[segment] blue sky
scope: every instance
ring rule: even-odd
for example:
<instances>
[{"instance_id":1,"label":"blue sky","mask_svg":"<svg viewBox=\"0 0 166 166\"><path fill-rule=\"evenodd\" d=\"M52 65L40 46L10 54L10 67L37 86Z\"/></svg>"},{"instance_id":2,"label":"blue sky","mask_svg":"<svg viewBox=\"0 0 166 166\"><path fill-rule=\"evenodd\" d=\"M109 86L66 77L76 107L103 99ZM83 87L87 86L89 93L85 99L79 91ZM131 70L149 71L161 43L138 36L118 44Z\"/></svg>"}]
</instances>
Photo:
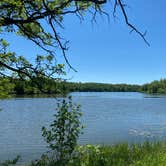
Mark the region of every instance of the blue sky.
<instances>
[{"instance_id":1,"label":"blue sky","mask_svg":"<svg viewBox=\"0 0 166 166\"><path fill-rule=\"evenodd\" d=\"M90 82L119 83L141 84L153 81L154 80L162 78L166 78L166 36L166 12L165 8L166 4L165 0L154 1L150 0L145 1L143 0L126 0L126 3L129 5L127 9L129 20L133 24L142 32L146 30L148 31L146 38L151 43L149 48L140 37L135 33L129 34L130 30L125 24L124 20L120 11L117 10L117 18L115 21L112 16L112 7L110 3L105 6L105 10L110 14L110 22L108 22L107 17L97 17L97 23L92 24L90 20L90 15L87 15L84 22L80 23L79 19L74 16L67 16L64 21L65 29L61 32L63 37L70 41L70 48L67 54L69 60L71 64L78 72L76 73L70 70L67 74L68 78L72 78L71 81ZM17 39L11 35L9 39L11 43L11 47L21 54L23 54L30 58L37 52L40 52L39 48L33 46L31 43L21 39ZM60 62L64 61L59 55L57 58Z\"/></svg>"}]
</instances>

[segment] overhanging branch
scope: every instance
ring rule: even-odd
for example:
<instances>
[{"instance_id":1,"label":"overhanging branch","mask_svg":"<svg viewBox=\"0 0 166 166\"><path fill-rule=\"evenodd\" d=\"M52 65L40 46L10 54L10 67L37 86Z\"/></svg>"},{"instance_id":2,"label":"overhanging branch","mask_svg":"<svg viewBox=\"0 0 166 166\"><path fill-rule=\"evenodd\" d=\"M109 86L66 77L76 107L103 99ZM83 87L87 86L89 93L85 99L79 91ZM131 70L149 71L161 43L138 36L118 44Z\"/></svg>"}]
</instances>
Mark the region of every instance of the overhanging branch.
<instances>
[{"instance_id":1,"label":"overhanging branch","mask_svg":"<svg viewBox=\"0 0 166 166\"><path fill-rule=\"evenodd\" d=\"M134 31L139 35L141 36L141 37L148 46L150 46L149 42L147 41L145 37L146 33L147 32L144 33L140 32L134 25L129 22L128 17L125 10L123 3L122 5L122 0L115 0L114 13L116 10L116 5L120 4L119 5L120 7L122 12L125 19L125 21L127 25L128 26L132 29L131 32Z\"/></svg>"}]
</instances>

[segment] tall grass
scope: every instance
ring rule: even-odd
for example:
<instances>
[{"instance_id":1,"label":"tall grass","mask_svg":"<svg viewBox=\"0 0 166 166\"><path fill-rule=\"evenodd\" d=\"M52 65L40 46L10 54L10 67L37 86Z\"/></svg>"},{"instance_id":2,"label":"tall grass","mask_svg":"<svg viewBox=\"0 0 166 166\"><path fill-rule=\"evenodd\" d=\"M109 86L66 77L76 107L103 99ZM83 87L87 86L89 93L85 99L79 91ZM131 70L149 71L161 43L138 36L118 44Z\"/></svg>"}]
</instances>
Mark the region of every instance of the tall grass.
<instances>
[{"instance_id":1,"label":"tall grass","mask_svg":"<svg viewBox=\"0 0 166 166\"><path fill-rule=\"evenodd\" d=\"M90 145L78 146L75 150L75 154L73 157L66 166L166 166L166 142L153 143L145 142L145 143L141 145L137 144L137 145L120 144L113 146L108 146ZM57 165L51 162L52 160L47 157L46 158L42 158L42 159L35 163L31 164L31 166L55 166Z\"/></svg>"}]
</instances>

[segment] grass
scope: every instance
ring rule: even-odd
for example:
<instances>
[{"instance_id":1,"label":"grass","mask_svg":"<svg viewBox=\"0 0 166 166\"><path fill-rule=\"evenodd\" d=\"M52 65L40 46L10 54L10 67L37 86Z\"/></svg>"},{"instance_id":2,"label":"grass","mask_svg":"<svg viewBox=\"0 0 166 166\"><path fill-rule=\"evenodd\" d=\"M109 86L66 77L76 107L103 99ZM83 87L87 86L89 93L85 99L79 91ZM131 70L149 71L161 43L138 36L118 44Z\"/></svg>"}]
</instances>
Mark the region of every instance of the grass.
<instances>
[{"instance_id":1,"label":"grass","mask_svg":"<svg viewBox=\"0 0 166 166\"><path fill-rule=\"evenodd\" d=\"M68 164L65 164L65 166L166 166L166 142L152 143L147 142L141 145L136 145L120 144L113 146L106 146L92 145L88 145L80 146L76 148L74 157L70 160ZM53 158L43 157L42 159L35 163L31 164L31 166L59 166L61 165L60 161L58 164L54 162Z\"/></svg>"}]
</instances>

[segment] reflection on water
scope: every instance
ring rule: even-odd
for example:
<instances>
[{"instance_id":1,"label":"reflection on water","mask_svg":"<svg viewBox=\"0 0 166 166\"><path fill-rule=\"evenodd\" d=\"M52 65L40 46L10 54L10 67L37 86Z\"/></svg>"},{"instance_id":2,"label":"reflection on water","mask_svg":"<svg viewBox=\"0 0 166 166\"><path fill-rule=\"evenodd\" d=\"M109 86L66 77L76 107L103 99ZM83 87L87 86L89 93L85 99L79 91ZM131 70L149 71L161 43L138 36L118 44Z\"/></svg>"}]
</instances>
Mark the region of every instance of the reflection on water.
<instances>
[{"instance_id":1,"label":"reflection on water","mask_svg":"<svg viewBox=\"0 0 166 166\"><path fill-rule=\"evenodd\" d=\"M84 133L79 140L80 144L92 143L93 144L113 144L121 142L136 143L140 143L146 140L154 141L160 139L164 140L166 137L166 99L163 95L162 98L154 98L151 96L140 93L112 92L91 92L87 93L84 92L80 93L72 93L74 102L81 104L83 113L82 121L85 125ZM55 113L56 99L52 98L13 98L15 99L0 100L0 108L4 110L0 112L0 160L14 157L19 153L22 157L23 162L38 158L43 152L47 151L45 143L41 135L41 130L42 126L48 126L53 118L53 114Z\"/></svg>"}]
</instances>

